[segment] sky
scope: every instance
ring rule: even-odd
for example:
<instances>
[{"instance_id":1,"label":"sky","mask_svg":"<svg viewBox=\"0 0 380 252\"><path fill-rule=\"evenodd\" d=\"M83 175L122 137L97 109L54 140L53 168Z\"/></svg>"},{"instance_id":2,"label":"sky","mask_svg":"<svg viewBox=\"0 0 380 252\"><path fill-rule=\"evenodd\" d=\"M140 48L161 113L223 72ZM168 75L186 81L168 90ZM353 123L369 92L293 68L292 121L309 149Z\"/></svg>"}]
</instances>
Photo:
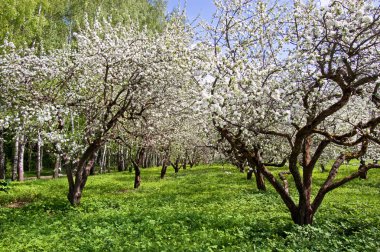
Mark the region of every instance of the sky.
<instances>
[{"instance_id":1,"label":"sky","mask_svg":"<svg viewBox=\"0 0 380 252\"><path fill-rule=\"evenodd\" d=\"M186 3L186 12L189 20L191 21L198 17L205 20L210 21L213 13L215 9L213 2L213 0L186 0L188 1L182 0L167 0L167 11L170 12L174 9L180 5L182 9L184 6L185 1Z\"/></svg>"},{"instance_id":2,"label":"sky","mask_svg":"<svg viewBox=\"0 0 380 252\"><path fill-rule=\"evenodd\" d=\"M213 0L167 0L167 12L170 12L174 9L179 6L184 7L186 1L186 7L187 15L190 21L191 21L198 17L205 20L210 21L211 21L212 15L215 9L213 2ZM326 6L330 1L331 0L320 0L320 2L322 6Z\"/></svg>"}]
</instances>

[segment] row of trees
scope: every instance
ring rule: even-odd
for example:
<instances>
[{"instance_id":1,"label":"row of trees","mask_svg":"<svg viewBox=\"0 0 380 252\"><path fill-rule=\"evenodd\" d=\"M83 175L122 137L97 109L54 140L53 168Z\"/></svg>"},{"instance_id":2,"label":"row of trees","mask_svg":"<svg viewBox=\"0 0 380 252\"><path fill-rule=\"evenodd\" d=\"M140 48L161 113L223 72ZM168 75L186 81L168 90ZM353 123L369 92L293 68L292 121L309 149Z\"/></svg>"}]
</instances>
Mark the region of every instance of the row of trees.
<instances>
[{"instance_id":1,"label":"row of trees","mask_svg":"<svg viewBox=\"0 0 380 252\"><path fill-rule=\"evenodd\" d=\"M29 132L51 144L65 165L69 184L68 200L74 205L79 204L84 186L98 155L111 141L134 151L134 157L130 158L136 172L135 187L140 183L139 170L149 150L159 154L163 178L169 163L177 170L181 159L190 160L190 154L203 147L203 154L212 147L217 149L241 167L248 163L251 175L255 175L259 190L265 190L267 181L274 187L288 208L294 222L301 225L312 224L314 215L327 193L366 173L370 168L379 168L379 164L362 162L357 171L343 178L335 179L343 162L364 157L377 160L380 116L378 91L379 87L379 59L380 9L376 1L333 1L324 7L317 1L300 1L284 4L276 1L230 0L215 1L217 10L211 23L202 25L204 29L197 38L181 14L174 14L157 30L148 29L132 21L128 24L85 20L83 27L75 36L75 42L70 46L46 52L35 48L19 48L8 42L4 43L0 67L1 93L1 129L13 132L15 139L22 143ZM329 160L335 160L323 185L313 194L313 172L318 164L326 165ZM287 178L290 174L295 185L296 195L291 195Z\"/></svg>"}]
</instances>

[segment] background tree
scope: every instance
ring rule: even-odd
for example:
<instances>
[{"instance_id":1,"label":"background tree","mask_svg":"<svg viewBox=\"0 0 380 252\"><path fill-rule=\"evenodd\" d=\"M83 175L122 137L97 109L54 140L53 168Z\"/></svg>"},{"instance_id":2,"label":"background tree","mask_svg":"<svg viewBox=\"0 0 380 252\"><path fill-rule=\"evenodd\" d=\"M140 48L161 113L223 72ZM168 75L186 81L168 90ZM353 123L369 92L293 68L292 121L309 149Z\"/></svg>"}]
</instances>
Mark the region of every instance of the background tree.
<instances>
[{"instance_id":1,"label":"background tree","mask_svg":"<svg viewBox=\"0 0 380 252\"><path fill-rule=\"evenodd\" d=\"M79 31L84 25L84 17L87 16L89 21L93 23L95 19L101 20L102 18L111 19L113 24L120 23L128 25L132 22L138 22L142 27L146 26L151 30L160 30L164 26L165 20L165 3L159 0L155 1L141 0L143 1L115 1L111 0L101 1L90 1L68 0L61 1L53 0L27 0L17 1L12 0L0 2L0 41L8 40L13 42L17 46L42 46L46 49L62 48L64 45L73 41L73 33Z\"/></svg>"}]
</instances>

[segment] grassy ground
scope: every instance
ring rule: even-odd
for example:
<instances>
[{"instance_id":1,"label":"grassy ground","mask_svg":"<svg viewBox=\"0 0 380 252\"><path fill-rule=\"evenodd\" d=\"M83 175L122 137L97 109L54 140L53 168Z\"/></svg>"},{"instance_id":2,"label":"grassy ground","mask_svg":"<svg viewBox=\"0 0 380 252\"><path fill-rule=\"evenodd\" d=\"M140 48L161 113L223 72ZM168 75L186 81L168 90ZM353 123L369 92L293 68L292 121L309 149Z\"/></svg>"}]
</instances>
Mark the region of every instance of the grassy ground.
<instances>
[{"instance_id":1,"label":"grassy ground","mask_svg":"<svg viewBox=\"0 0 380 252\"><path fill-rule=\"evenodd\" d=\"M292 224L290 217L279 197L270 186L268 192L262 193L257 191L253 181L246 181L243 174L239 173L235 168L226 166L202 166L182 171L176 177L171 168L165 180L159 180L159 168L146 169L142 171L142 186L137 190L133 190L133 173L115 173L90 177L84 192L81 207L71 208L66 200L67 186L66 179L17 182L12 183L9 193L0 192L0 251L377 251L380 246L380 171L370 171L368 180L358 180L329 194L315 217L315 226L299 227ZM318 185L327 174L315 171L315 181ZM346 169L356 170L357 166L347 167Z\"/></svg>"}]
</instances>

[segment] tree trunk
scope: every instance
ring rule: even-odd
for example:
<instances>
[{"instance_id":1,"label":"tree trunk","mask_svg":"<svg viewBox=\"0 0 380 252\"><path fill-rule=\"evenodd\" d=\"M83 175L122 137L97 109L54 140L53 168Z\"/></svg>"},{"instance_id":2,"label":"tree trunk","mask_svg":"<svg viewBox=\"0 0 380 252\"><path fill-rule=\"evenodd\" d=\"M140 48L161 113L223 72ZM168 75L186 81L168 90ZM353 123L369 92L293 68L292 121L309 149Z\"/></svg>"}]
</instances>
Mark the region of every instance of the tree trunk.
<instances>
[{"instance_id":1,"label":"tree trunk","mask_svg":"<svg viewBox=\"0 0 380 252\"><path fill-rule=\"evenodd\" d=\"M244 173L244 164L239 162L238 167L240 172L243 173Z\"/></svg>"},{"instance_id":2,"label":"tree trunk","mask_svg":"<svg viewBox=\"0 0 380 252\"><path fill-rule=\"evenodd\" d=\"M33 146L32 142L28 142L27 147L27 161L25 163L25 170L30 171L31 169L32 158L32 154L34 146Z\"/></svg>"},{"instance_id":3,"label":"tree trunk","mask_svg":"<svg viewBox=\"0 0 380 252\"><path fill-rule=\"evenodd\" d=\"M41 156L42 140L40 134L40 132L38 132L37 147L37 152L36 169L36 173L37 179L41 179L40 178L42 167L42 154Z\"/></svg>"},{"instance_id":4,"label":"tree trunk","mask_svg":"<svg viewBox=\"0 0 380 252\"><path fill-rule=\"evenodd\" d=\"M180 168L179 165L180 158L178 156L175 161L175 163L174 163L170 161L171 164L174 169L176 174L178 173Z\"/></svg>"},{"instance_id":5,"label":"tree trunk","mask_svg":"<svg viewBox=\"0 0 380 252\"><path fill-rule=\"evenodd\" d=\"M132 161L133 157L133 153L132 148L129 148L128 153L127 160L129 161L128 164L128 172L131 173L133 172L133 165L131 161Z\"/></svg>"},{"instance_id":6,"label":"tree trunk","mask_svg":"<svg viewBox=\"0 0 380 252\"><path fill-rule=\"evenodd\" d=\"M258 189L258 190L262 191L266 191L265 180L264 181L264 176L262 173L253 162L249 162L250 167L247 173L247 180L251 180L252 178L252 174L256 175L255 176L256 181L256 185Z\"/></svg>"},{"instance_id":7,"label":"tree trunk","mask_svg":"<svg viewBox=\"0 0 380 252\"><path fill-rule=\"evenodd\" d=\"M83 154L80 159L77 163L76 168L75 181L73 175L73 168L71 165L67 171L67 176L69 184L69 192L67 196L68 199L73 206L76 206L80 204L82 193L91 169L94 164L96 156L95 155L100 147L101 143L101 139L97 139L91 144L89 146Z\"/></svg>"},{"instance_id":8,"label":"tree trunk","mask_svg":"<svg viewBox=\"0 0 380 252\"><path fill-rule=\"evenodd\" d=\"M41 139L41 143L40 156L40 162L39 167L40 165L40 171L43 171L43 158L44 150L43 152L44 147L43 149L43 143Z\"/></svg>"},{"instance_id":9,"label":"tree trunk","mask_svg":"<svg viewBox=\"0 0 380 252\"><path fill-rule=\"evenodd\" d=\"M106 159L107 145L104 145L102 154L101 159L100 169L100 173L104 173L105 172L106 164Z\"/></svg>"},{"instance_id":10,"label":"tree trunk","mask_svg":"<svg viewBox=\"0 0 380 252\"><path fill-rule=\"evenodd\" d=\"M90 169L90 174L88 174L92 176L95 175L95 165L98 159L98 156L99 150L95 152L95 156L94 161L91 168Z\"/></svg>"},{"instance_id":11,"label":"tree trunk","mask_svg":"<svg viewBox=\"0 0 380 252\"><path fill-rule=\"evenodd\" d=\"M91 169L95 161L96 157L96 153L102 145L102 139L98 138L89 145L77 163L76 166L75 181L73 175L73 167L72 163L67 169L67 177L69 185L69 191L67 197L70 203L74 206L79 205L82 194L83 189L85 185ZM67 163L67 157L65 157L65 163Z\"/></svg>"},{"instance_id":12,"label":"tree trunk","mask_svg":"<svg viewBox=\"0 0 380 252\"><path fill-rule=\"evenodd\" d=\"M162 163L161 175L161 179L165 179L164 178L166 174L167 168L167 161L164 159Z\"/></svg>"},{"instance_id":13,"label":"tree trunk","mask_svg":"<svg viewBox=\"0 0 380 252\"><path fill-rule=\"evenodd\" d=\"M361 173L359 177L361 179L367 179L367 171L366 171L362 173ZM365 165L365 160L363 159L360 160L360 165L358 171L359 169L359 172L362 167L363 166ZM377 164L377 159L376 162Z\"/></svg>"},{"instance_id":14,"label":"tree trunk","mask_svg":"<svg viewBox=\"0 0 380 252\"><path fill-rule=\"evenodd\" d=\"M252 176L254 172L254 168L249 168L249 169L247 173L247 180L252 180Z\"/></svg>"},{"instance_id":15,"label":"tree trunk","mask_svg":"<svg viewBox=\"0 0 380 252\"><path fill-rule=\"evenodd\" d=\"M186 170L187 166L187 161L186 156L183 161L183 169Z\"/></svg>"},{"instance_id":16,"label":"tree trunk","mask_svg":"<svg viewBox=\"0 0 380 252\"><path fill-rule=\"evenodd\" d=\"M107 160L106 165L107 167L106 168L108 173L111 173L111 148L108 148L107 156Z\"/></svg>"},{"instance_id":17,"label":"tree trunk","mask_svg":"<svg viewBox=\"0 0 380 252\"><path fill-rule=\"evenodd\" d=\"M125 170L125 164L124 155L124 151L123 147L120 147L119 145L117 158L118 164L118 171L121 172Z\"/></svg>"},{"instance_id":18,"label":"tree trunk","mask_svg":"<svg viewBox=\"0 0 380 252\"><path fill-rule=\"evenodd\" d=\"M141 171L139 165L134 161L132 161L134 167L135 173L134 187L135 189L139 188L139 187L141 183Z\"/></svg>"},{"instance_id":19,"label":"tree trunk","mask_svg":"<svg viewBox=\"0 0 380 252\"><path fill-rule=\"evenodd\" d=\"M17 169L18 177L18 181L24 181L24 162L25 144L25 137L23 134L20 138L19 148L18 155Z\"/></svg>"},{"instance_id":20,"label":"tree trunk","mask_svg":"<svg viewBox=\"0 0 380 252\"><path fill-rule=\"evenodd\" d=\"M0 179L5 179L5 153L4 144L3 131L4 130L0 129Z\"/></svg>"},{"instance_id":21,"label":"tree trunk","mask_svg":"<svg viewBox=\"0 0 380 252\"><path fill-rule=\"evenodd\" d=\"M260 170L258 169L254 169L255 179L256 177L256 183L258 190L262 191L266 191L266 189L264 177Z\"/></svg>"},{"instance_id":22,"label":"tree trunk","mask_svg":"<svg viewBox=\"0 0 380 252\"><path fill-rule=\"evenodd\" d=\"M292 217L296 224L303 225L312 224L313 218L314 213L311 205L312 183L312 175L314 167L313 165L310 165L311 159L311 152L312 138L313 137L309 136L305 138L303 148L303 181L302 185L303 185L302 191L299 191L299 200L298 209L297 213L292 213Z\"/></svg>"},{"instance_id":23,"label":"tree trunk","mask_svg":"<svg viewBox=\"0 0 380 252\"><path fill-rule=\"evenodd\" d=\"M309 209L305 208L303 208L303 209L299 207L298 206L297 211L291 212L291 217L295 224L302 225L312 225L313 221L314 213L313 211L309 211Z\"/></svg>"},{"instance_id":24,"label":"tree trunk","mask_svg":"<svg viewBox=\"0 0 380 252\"><path fill-rule=\"evenodd\" d=\"M324 164L320 164L322 174L323 173L327 170L326 169Z\"/></svg>"},{"instance_id":25,"label":"tree trunk","mask_svg":"<svg viewBox=\"0 0 380 252\"><path fill-rule=\"evenodd\" d=\"M77 172L74 186L70 187L69 188L68 198L70 202L73 206L76 206L80 204L81 196L82 196L82 192L87 181L88 175L89 177L89 172L95 160L92 158L87 164L85 168L78 172Z\"/></svg>"},{"instance_id":26,"label":"tree trunk","mask_svg":"<svg viewBox=\"0 0 380 252\"><path fill-rule=\"evenodd\" d=\"M61 158L59 154L56 154L56 159L54 171L53 176L54 180L55 179L59 178L59 173L61 169Z\"/></svg>"},{"instance_id":27,"label":"tree trunk","mask_svg":"<svg viewBox=\"0 0 380 252\"><path fill-rule=\"evenodd\" d=\"M12 179L14 182L17 178L18 158L19 160L19 136L17 135L15 139L14 152L13 160L12 173Z\"/></svg>"}]
</instances>

